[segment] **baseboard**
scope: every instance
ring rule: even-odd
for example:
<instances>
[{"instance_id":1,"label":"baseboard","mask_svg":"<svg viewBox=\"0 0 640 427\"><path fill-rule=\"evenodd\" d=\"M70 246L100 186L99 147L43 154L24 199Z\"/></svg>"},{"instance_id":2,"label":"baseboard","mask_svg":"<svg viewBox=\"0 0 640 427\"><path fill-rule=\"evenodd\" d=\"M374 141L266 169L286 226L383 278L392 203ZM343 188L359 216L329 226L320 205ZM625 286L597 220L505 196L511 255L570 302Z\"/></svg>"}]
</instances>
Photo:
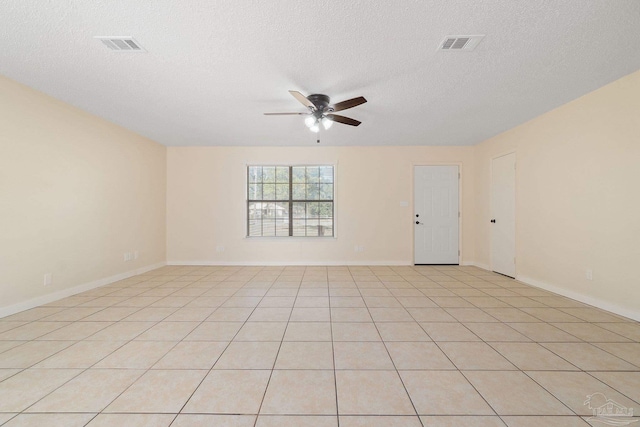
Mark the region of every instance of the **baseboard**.
<instances>
[{"instance_id":1,"label":"baseboard","mask_svg":"<svg viewBox=\"0 0 640 427\"><path fill-rule=\"evenodd\" d=\"M168 261L166 265L173 266L196 266L200 265L205 266L388 266L409 266L414 265L406 261L335 261L295 262L277 261L273 262L269 261L256 261L252 262L244 261L240 262L218 261Z\"/></svg>"},{"instance_id":2,"label":"baseboard","mask_svg":"<svg viewBox=\"0 0 640 427\"><path fill-rule=\"evenodd\" d=\"M471 261L463 261L461 265L466 266L474 266L480 268L484 270L491 271L491 267L488 265L482 263Z\"/></svg>"},{"instance_id":3,"label":"baseboard","mask_svg":"<svg viewBox=\"0 0 640 427\"><path fill-rule=\"evenodd\" d=\"M132 270L108 277L89 282L70 288L65 289L35 298L19 303L4 307L0 307L0 318L5 317L23 311L46 304L74 295L106 285L165 266L165 262L155 264Z\"/></svg>"},{"instance_id":4,"label":"baseboard","mask_svg":"<svg viewBox=\"0 0 640 427\"><path fill-rule=\"evenodd\" d=\"M583 294L543 282L529 277L518 275L515 279L526 284L561 295L575 300L610 312L633 320L640 321L640 312L633 310Z\"/></svg>"}]
</instances>

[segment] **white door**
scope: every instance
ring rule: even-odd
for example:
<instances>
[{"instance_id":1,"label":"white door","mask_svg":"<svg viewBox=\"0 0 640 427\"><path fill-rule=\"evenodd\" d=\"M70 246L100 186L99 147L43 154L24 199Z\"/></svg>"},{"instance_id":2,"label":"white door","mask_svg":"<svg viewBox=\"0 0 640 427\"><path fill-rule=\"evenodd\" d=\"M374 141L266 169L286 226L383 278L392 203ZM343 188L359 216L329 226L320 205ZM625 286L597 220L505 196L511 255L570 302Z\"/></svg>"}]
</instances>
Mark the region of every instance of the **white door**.
<instances>
[{"instance_id":1,"label":"white door","mask_svg":"<svg viewBox=\"0 0 640 427\"><path fill-rule=\"evenodd\" d=\"M515 257L515 152L492 160L491 177L491 267L493 271L512 277L516 275Z\"/></svg>"},{"instance_id":2,"label":"white door","mask_svg":"<svg viewBox=\"0 0 640 427\"><path fill-rule=\"evenodd\" d=\"M415 264L459 264L459 173L458 166L415 166L414 173L414 219Z\"/></svg>"}]
</instances>

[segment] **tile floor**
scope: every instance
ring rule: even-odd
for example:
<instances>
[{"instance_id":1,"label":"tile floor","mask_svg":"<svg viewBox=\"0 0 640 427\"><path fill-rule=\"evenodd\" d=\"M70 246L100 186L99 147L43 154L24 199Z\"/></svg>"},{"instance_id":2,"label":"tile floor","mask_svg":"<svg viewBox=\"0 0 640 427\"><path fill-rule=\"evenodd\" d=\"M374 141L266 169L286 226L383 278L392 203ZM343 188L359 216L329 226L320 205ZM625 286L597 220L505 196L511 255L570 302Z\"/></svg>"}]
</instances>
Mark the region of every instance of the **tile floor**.
<instances>
[{"instance_id":1,"label":"tile floor","mask_svg":"<svg viewBox=\"0 0 640 427\"><path fill-rule=\"evenodd\" d=\"M506 427L607 425L593 416L586 397L593 394L591 406L599 406L605 397L640 414L640 324L474 267L441 266L389 267L166 267L40 307L0 319L0 426L77 426L178 427L191 426L400 427L437 426Z\"/></svg>"}]
</instances>

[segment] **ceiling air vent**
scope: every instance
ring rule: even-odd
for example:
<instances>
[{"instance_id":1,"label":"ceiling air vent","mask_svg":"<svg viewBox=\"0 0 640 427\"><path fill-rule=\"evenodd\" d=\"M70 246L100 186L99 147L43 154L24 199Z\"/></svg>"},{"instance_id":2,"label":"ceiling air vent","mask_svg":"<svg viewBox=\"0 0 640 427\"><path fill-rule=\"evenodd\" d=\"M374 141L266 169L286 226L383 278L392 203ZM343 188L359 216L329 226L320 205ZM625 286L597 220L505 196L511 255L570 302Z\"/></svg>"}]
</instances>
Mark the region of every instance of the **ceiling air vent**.
<instances>
[{"instance_id":1,"label":"ceiling air vent","mask_svg":"<svg viewBox=\"0 0 640 427\"><path fill-rule=\"evenodd\" d=\"M484 35L467 35L461 36L446 36L442 43L441 43L438 50L449 51L473 51L484 37Z\"/></svg>"},{"instance_id":2,"label":"ceiling air vent","mask_svg":"<svg viewBox=\"0 0 640 427\"><path fill-rule=\"evenodd\" d=\"M146 50L135 40L131 37L127 36L96 36L95 38L99 40L107 47L112 51L125 52L146 52Z\"/></svg>"}]
</instances>

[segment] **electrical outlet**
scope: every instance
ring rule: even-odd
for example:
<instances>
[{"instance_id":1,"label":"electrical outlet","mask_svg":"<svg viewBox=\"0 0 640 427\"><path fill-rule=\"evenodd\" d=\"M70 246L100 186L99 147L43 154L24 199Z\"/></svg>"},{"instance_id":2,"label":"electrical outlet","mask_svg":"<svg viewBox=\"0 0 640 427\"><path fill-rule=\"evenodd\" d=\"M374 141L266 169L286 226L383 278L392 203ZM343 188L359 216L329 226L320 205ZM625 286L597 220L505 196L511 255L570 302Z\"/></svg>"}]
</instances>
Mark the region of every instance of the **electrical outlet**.
<instances>
[{"instance_id":1,"label":"electrical outlet","mask_svg":"<svg viewBox=\"0 0 640 427\"><path fill-rule=\"evenodd\" d=\"M126 253L123 253L123 261L126 261L124 262L128 261L128 253L124 252Z\"/></svg>"},{"instance_id":2,"label":"electrical outlet","mask_svg":"<svg viewBox=\"0 0 640 427\"><path fill-rule=\"evenodd\" d=\"M139 251L137 250L133 252L135 253L134 254L133 259L138 259L139 255Z\"/></svg>"},{"instance_id":3,"label":"electrical outlet","mask_svg":"<svg viewBox=\"0 0 640 427\"><path fill-rule=\"evenodd\" d=\"M586 279L589 280L593 280L593 273L591 269L587 269L586 272Z\"/></svg>"},{"instance_id":4,"label":"electrical outlet","mask_svg":"<svg viewBox=\"0 0 640 427\"><path fill-rule=\"evenodd\" d=\"M52 273L46 273L44 276L44 286L50 286L52 283Z\"/></svg>"},{"instance_id":5,"label":"electrical outlet","mask_svg":"<svg viewBox=\"0 0 640 427\"><path fill-rule=\"evenodd\" d=\"M365 249L364 246L359 246L359 252L364 252Z\"/></svg>"},{"instance_id":6,"label":"electrical outlet","mask_svg":"<svg viewBox=\"0 0 640 427\"><path fill-rule=\"evenodd\" d=\"M225 251L225 247L222 245L217 245L216 247L216 251L219 252L223 252Z\"/></svg>"}]
</instances>

